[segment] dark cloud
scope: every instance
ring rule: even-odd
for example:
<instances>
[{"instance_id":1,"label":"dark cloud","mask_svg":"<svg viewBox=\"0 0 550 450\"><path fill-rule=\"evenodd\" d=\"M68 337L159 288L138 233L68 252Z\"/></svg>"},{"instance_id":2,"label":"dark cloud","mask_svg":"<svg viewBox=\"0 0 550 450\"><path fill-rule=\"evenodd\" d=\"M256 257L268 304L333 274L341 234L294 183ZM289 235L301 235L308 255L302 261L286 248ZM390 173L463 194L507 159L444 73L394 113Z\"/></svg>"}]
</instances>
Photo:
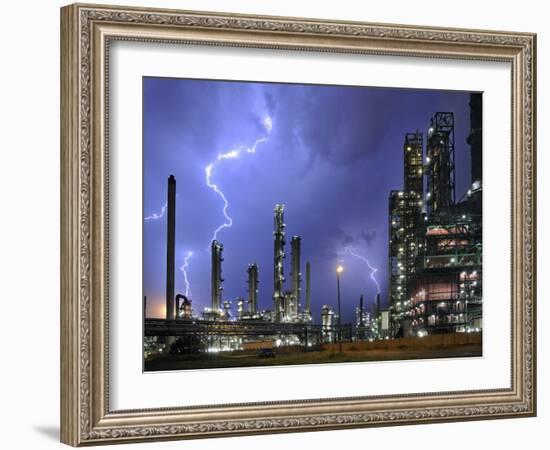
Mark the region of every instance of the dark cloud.
<instances>
[{"instance_id":1,"label":"dark cloud","mask_svg":"<svg viewBox=\"0 0 550 450\"><path fill-rule=\"evenodd\" d=\"M375 240L377 235L376 230L365 230L360 234L361 239L365 242L366 246L370 248L373 244Z\"/></svg>"}]
</instances>

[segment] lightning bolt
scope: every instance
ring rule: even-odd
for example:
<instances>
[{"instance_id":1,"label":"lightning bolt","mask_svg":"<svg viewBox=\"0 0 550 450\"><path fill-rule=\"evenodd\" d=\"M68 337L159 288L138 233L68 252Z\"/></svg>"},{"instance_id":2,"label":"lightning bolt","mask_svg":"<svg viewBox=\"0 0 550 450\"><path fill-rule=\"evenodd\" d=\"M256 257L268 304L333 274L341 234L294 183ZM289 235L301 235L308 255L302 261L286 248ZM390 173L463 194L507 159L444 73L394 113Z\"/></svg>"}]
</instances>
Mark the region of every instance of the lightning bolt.
<instances>
[{"instance_id":1,"label":"lightning bolt","mask_svg":"<svg viewBox=\"0 0 550 450\"><path fill-rule=\"evenodd\" d=\"M233 222L232 218L228 215L227 211L229 204L223 192L219 189L217 185L211 182L211 176L213 164L211 164L205 168L206 176L206 182L207 186L213 190L222 200L224 204L222 211L226 221L214 230L213 236L210 242L211 242L217 238L217 235L222 229L227 228L232 226Z\"/></svg>"},{"instance_id":2,"label":"lightning bolt","mask_svg":"<svg viewBox=\"0 0 550 450\"><path fill-rule=\"evenodd\" d=\"M164 215L167 208L167 202L165 202L165 203L162 207L160 214L154 213L151 215L145 217L144 220L148 221L149 220L156 220L161 219Z\"/></svg>"},{"instance_id":3,"label":"lightning bolt","mask_svg":"<svg viewBox=\"0 0 550 450\"><path fill-rule=\"evenodd\" d=\"M187 251L184 258L184 263L180 268L184 276L185 290L185 296L189 299L191 295L191 291L189 279L187 271L189 266L189 261L192 256L193 256L193 252L191 251Z\"/></svg>"},{"instance_id":4,"label":"lightning bolt","mask_svg":"<svg viewBox=\"0 0 550 450\"><path fill-rule=\"evenodd\" d=\"M233 225L233 221L228 213L229 203L225 195L218 185L212 182L212 174L213 170L221 161L231 159L238 158L243 153L255 153L259 144L267 142L269 134L271 133L273 125L271 116L264 117L263 126L268 136L265 136L256 140L253 145L249 147L241 146L235 149L229 150L228 152L219 154L214 162L211 162L205 169L206 185L216 193L221 199L223 203L222 213L225 220L222 224L215 229L210 242L216 240L218 235L223 229L231 227ZM208 246L207 251L211 250Z\"/></svg>"},{"instance_id":5,"label":"lightning bolt","mask_svg":"<svg viewBox=\"0 0 550 450\"><path fill-rule=\"evenodd\" d=\"M369 276L375 285L377 290L377 294L379 294L381 290L380 291L380 287L379 283L376 278L375 275L378 270L377 268L373 267L367 259L367 258L354 252L351 248L347 247L343 252L338 253L343 255L348 254L364 262L367 266L370 271L370 275Z\"/></svg>"}]
</instances>

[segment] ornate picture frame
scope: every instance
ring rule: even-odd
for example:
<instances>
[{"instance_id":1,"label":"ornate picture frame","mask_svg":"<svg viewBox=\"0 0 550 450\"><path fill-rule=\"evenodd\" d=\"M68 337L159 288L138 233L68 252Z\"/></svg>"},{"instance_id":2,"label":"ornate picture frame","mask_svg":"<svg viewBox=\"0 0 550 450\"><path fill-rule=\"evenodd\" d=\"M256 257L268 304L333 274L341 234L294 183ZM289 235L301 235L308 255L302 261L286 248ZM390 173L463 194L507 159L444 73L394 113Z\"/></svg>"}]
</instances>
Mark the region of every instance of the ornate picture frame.
<instances>
[{"instance_id":1,"label":"ornate picture frame","mask_svg":"<svg viewBox=\"0 0 550 450\"><path fill-rule=\"evenodd\" d=\"M536 156L536 35L528 33L422 27L217 13L75 4L61 8L61 441L73 446L174 439L181 439L393 425L534 416L536 412ZM130 410L111 410L109 398L109 265L108 213L109 203L109 152L108 69L110 44L118 40L179 44L394 56L479 61L508 62L511 66L512 129L511 293L511 384L509 388L361 397L302 400Z\"/></svg>"}]
</instances>

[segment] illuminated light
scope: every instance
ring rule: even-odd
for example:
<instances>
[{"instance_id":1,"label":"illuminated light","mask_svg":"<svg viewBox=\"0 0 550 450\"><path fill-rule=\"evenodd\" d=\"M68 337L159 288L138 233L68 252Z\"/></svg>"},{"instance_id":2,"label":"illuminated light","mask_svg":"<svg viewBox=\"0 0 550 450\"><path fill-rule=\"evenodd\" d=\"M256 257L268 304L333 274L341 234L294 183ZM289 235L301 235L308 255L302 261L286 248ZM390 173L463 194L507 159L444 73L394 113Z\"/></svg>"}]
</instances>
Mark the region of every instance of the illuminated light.
<instances>
[{"instance_id":1,"label":"illuminated light","mask_svg":"<svg viewBox=\"0 0 550 450\"><path fill-rule=\"evenodd\" d=\"M426 157L426 163L430 163L431 160L430 157Z\"/></svg>"},{"instance_id":2,"label":"illuminated light","mask_svg":"<svg viewBox=\"0 0 550 450\"><path fill-rule=\"evenodd\" d=\"M419 169L418 172L420 174L422 174L422 169Z\"/></svg>"},{"instance_id":3,"label":"illuminated light","mask_svg":"<svg viewBox=\"0 0 550 450\"><path fill-rule=\"evenodd\" d=\"M428 129L428 133L431 134L434 132L434 128L432 127L431 127Z\"/></svg>"},{"instance_id":4,"label":"illuminated light","mask_svg":"<svg viewBox=\"0 0 550 450\"><path fill-rule=\"evenodd\" d=\"M456 260L454 257L450 259L451 264L452 263L455 263L456 261Z\"/></svg>"},{"instance_id":5,"label":"illuminated light","mask_svg":"<svg viewBox=\"0 0 550 450\"><path fill-rule=\"evenodd\" d=\"M466 215L462 215L462 219L466 219Z\"/></svg>"},{"instance_id":6,"label":"illuminated light","mask_svg":"<svg viewBox=\"0 0 550 450\"><path fill-rule=\"evenodd\" d=\"M398 191L398 196L401 197L405 194L401 191L399 193Z\"/></svg>"},{"instance_id":7,"label":"illuminated light","mask_svg":"<svg viewBox=\"0 0 550 450\"><path fill-rule=\"evenodd\" d=\"M409 145L407 148L407 151L410 151L411 149L411 148Z\"/></svg>"},{"instance_id":8,"label":"illuminated light","mask_svg":"<svg viewBox=\"0 0 550 450\"><path fill-rule=\"evenodd\" d=\"M428 192L426 195L427 198L430 198L431 196L431 192Z\"/></svg>"},{"instance_id":9,"label":"illuminated light","mask_svg":"<svg viewBox=\"0 0 550 450\"><path fill-rule=\"evenodd\" d=\"M344 269L343 266L342 267L341 265L337 267L336 270L337 273L342 273Z\"/></svg>"},{"instance_id":10,"label":"illuminated light","mask_svg":"<svg viewBox=\"0 0 550 450\"><path fill-rule=\"evenodd\" d=\"M428 217L426 215L424 218L424 221L428 221Z\"/></svg>"},{"instance_id":11,"label":"illuminated light","mask_svg":"<svg viewBox=\"0 0 550 450\"><path fill-rule=\"evenodd\" d=\"M470 196L471 196L472 192L470 189L467 191L467 195Z\"/></svg>"}]
</instances>

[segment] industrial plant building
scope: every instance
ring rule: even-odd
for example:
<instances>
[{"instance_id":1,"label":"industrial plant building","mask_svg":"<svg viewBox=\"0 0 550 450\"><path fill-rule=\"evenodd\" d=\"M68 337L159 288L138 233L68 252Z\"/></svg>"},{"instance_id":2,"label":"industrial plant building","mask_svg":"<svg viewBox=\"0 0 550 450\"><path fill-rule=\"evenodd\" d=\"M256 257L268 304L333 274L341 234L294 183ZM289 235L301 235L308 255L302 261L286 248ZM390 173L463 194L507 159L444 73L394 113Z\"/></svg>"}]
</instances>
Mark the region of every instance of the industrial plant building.
<instances>
[{"instance_id":1,"label":"industrial plant building","mask_svg":"<svg viewBox=\"0 0 550 450\"><path fill-rule=\"evenodd\" d=\"M404 171L403 190L389 192L389 251L388 260L390 325L392 337L407 337L454 332L479 332L482 328L482 208L481 131L481 94L470 94L470 118L471 132L466 143L470 144L471 182L467 191L457 202L455 184L455 153L454 116L452 112L436 112L427 128L424 153L424 135L418 132L406 134L403 147Z\"/></svg>"},{"instance_id":2,"label":"industrial plant building","mask_svg":"<svg viewBox=\"0 0 550 450\"><path fill-rule=\"evenodd\" d=\"M175 206L176 179L171 175L168 180L167 221L167 234L166 319L145 319L145 351L153 354L155 346L166 351L178 340L189 351L228 351L276 345L290 346L295 345L309 347L326 342L334 342L336 334L336 324L331 310L332 318L320 325L313 324L311 310L311 262L305 262L305 296L302 295L302 273L301 236L293 235L290 244L290 283L287 284L284 274L284 263L286 256L286 237L284 217L285 205L274 205L274 243L272 309L262 310L257 306L260 287L260 269L257 263L251 262L246 269L247 285L246 301L243 296L235 298L236 313L232 314L232 301L224 297L223 283L224 245L216 239L210 243L211 265L211 282L210 305L197 314L193 313L192 300L183 294L175 294L174 280L175 258ZM351 340L351 328L346 326L345 336Z\"/></svg>"}]
</instances>

